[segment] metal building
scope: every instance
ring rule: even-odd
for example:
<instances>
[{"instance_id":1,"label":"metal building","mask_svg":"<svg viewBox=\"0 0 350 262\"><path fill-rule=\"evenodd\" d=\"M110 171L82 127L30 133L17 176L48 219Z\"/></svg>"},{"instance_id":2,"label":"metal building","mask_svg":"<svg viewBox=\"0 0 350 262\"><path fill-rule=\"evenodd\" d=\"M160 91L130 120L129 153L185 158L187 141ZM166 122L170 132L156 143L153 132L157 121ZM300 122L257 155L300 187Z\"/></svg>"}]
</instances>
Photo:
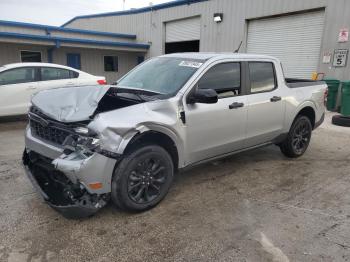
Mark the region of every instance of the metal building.
<instances>
[{"instance_id":1,"label":"metal building","mask_svg":"<svg viewBox=\"0 0 350 262\"><path fill-rule=\"evenodd\" d=\"M60 41L58 47L53 40L51 50L52 61L65 64L68 60L67 53L80 54L82 70L101 75L107 76L109 81L115 80L145 58L168 53L190 51L213 52L233 52L240 46L239 52L255 53L272 55L280 58L284 66L285 76L290 77L310 78L313 72L324 73L326 77L332 77L344 80L350 78L349 66L347 62L348 51L350 46L349 38L350 18L350 1L345 0L189 0L179 0L144 8L120 12L115 12L75 17L60 27L41 30L57 34L62 38L73 37L77 34L82 38L94 41L88 44L80 42L76 43ZM118 72L104 72L105 55L117 56L118 62ZM13 53L14 51L3 52L1 47L0 52L0 64L12 59L4 59L5 54ZM103 42L116 41L117 45L98 45L97 40ZM0 22L0 42L7 38L2 35L5 31ZM18 43L13 50L17 50L14 56L18 56ZM43 49L48 50L47 46L39 45ZM39 46L37 38L35 46ZM64 30L75 30L70 32Z\"/></svg>"}]
</instances>

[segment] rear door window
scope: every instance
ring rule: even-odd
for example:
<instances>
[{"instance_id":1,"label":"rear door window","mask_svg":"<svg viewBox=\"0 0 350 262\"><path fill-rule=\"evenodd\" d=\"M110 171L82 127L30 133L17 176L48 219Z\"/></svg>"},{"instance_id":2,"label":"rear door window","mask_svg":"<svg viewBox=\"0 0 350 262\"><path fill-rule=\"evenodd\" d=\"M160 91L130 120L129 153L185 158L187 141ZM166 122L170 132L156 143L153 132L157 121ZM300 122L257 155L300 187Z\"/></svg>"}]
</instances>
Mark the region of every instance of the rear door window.
<instances>
[{"instance_id":1,"label":"rear door window","mask_svg":"<svg viewBox=\"0 0 350 262\"><path fill-rule=\"evenodd\" d=\"M275 89L276 85L275 71L274 68L273 63L269 62L249 62L249 71L251 87L251 93L267 92Z\"/></svg>"},{"instance_id":2,"label":"rear door window","mask_svg":"<svg viewBox=\"0 0 350 262\"><path fill-rule=\"evenodd\" d=\"M218 94L219 98L228 97L238 95L240 95L241 91L241 76L240 63L236 62L231 62L227 63L218 64L209 69L198 82L198 89L214 89Z\"/></svg>"},{"instance_id":3,"label":"rear door window","mask_svg":"<svg viewBox=\"0 0 350 262\"><path fill-rule=\"evenodd\" d=\"M42 67L41 70L41 79L42 81L57 80L64 79L68 79L72 78L72 71L66 69L56 68L46 67Z\"/></svg>"},{"instance_id":4,"label":"rear door window","mask_svg":"<svg viewBox=\"0 0 350 262\"><path fill-rule=\"evenodd\" d=\"M5 71L0 73L0 85L6 85L23 83L32 82L36 81L35 72L35 68L30 67L27 67L23 68L18 68Z\"/></svg>"},{"instance_id":5,"label":"rear door window","mask_svg":"<svg viewBox=\"0 0 350 262\"><path fill-rule=\"evenodd\" d=\"M70 71L70 78L78 78L79 77L79 73L75 71L71 71L70 69L69 73Z\"/></svg>"}]
</instances>

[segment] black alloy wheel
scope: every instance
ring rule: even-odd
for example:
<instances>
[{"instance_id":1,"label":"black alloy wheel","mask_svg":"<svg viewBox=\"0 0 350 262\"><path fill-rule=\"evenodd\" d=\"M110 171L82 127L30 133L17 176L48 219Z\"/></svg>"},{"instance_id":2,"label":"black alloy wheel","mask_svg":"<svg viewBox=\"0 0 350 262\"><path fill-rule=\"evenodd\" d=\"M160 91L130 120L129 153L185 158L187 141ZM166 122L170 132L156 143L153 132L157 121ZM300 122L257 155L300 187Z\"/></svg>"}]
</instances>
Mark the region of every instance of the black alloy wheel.
<instances>
[{"instance_id":1,"label":"black alloy wheel","mask_svg":"<svg viewBox=\"0 0 350 262\"><path fill-rule=\"evenodd\" d=\"M312 125L310 119L306 116L301 115L297 117L293 123L291 128L288 134L286 139L280 144L279 144L281 151L284 155L288 157L293 158L299 157L304 154L308 147L311 139L312 131Z\"/></svg>"},{"instance_id":2,"label":"black alloy wheel","mask_svg":"<svg viewBox=\"0 0 350 262\"><path fill-rule=\"evenodd\" d=\"M295 127L292 140L292 145L295 153L298 154L302 154L306 149L307 148L310 141L312 129L311 128L309 122L304 119L300 119Z\"/></svg>"},{"instance_id":3,"label":"black alloy wheel","mask_svg":"<svg viewBox=\"0 0 350 262\"><path fill-rule=\"evenodd\" d=\"M141 146L133 150L124 156L120 163L117 164L112 180L112 186L111 197L114 204L120 209L130 211L143 211L151 208L158 204L166 195L172 183L174 172L174 168L172 159L167 151L163 148L157 145L147 145L145 146Z\"/></svg>"},{"instance_id":4,"label":"black alloy wheel","mask_svg":"<svg viewBox=\"0 0 350 262\"><path fill-rule=\"evenodd\" d=\"M149 203L159 196L161 192L161 188L164 184L166 180L165 166L161 159L154 157L149 157L144 160L138 163L135 167L130 173L128 179L128 193L130 198L136 203L140 204Z\"/></svg>"}]
</instances>

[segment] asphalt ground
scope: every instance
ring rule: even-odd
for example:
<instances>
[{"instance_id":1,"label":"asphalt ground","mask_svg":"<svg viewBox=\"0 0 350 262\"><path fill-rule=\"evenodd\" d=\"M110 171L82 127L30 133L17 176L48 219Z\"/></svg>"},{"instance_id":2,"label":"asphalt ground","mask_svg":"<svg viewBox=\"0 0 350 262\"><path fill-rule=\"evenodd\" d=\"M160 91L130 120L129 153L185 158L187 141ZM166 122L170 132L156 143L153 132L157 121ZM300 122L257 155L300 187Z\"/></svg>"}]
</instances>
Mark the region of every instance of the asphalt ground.
<instances>
[{"instance_id":1,"label":"asphalt ground","mask_svg":"<svg viewBox=\"0 0 350 262\"><path fill-rule=\"evenodd\" d=\"M132 214L119 211L110 204L94 216L83 220L69 220L64 218L45 204L30 183L21 166L21 156L24 146L23 137L25 122L0 123L0 261L184 261L350 261L350 128L337 127L330 124L330 114L328 114L325 123L314 132L310 146L304 156L298 159L286 159L275 145L235 155L222 160L206 164L177 175L169 194L155 209L139 214Z\"/></svg>"}]
</instances>

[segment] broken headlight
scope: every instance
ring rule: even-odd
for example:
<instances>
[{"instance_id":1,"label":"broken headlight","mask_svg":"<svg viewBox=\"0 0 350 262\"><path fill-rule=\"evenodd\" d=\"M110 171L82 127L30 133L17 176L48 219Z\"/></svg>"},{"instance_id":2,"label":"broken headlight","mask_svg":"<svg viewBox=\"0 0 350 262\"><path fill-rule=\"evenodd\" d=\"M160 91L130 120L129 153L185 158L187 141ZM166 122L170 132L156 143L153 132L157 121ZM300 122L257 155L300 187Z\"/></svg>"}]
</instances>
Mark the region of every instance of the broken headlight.
<instances>
[{"instance_id":1,"label":"broken headlight","mask_svg":"<svg viewBox=\"0 0 350 262\"><path fill-rule=\"evenodd\" d=\"M76 136L70 135L72 136L68 136L64 143L64 147L65 149L64 153L69 154L73 152L78 150L79 151L88 157L89 156L90 156L94 153L98 153L103 155L107 157L117 159L119 156L119 154L103 149L100 144L100 139L96 137L98 136L93 137L85 136Z\"/></svg>"},{"instance_id":2,"label":"broken headlight","mask_svg":"<svg viewBox=\"0 0 350 262\"><path fill-rule=\"evenodd\" d=\"M73 129L75 133L77 133L79 135L85 136L96 137L97 135L96 133L87 127L85 126L78 126Z\"/></svg>"},{"instance_id":3,"label":"broken headlight","mask_svg":"<svg viewBox=\"0 0 350 262\"><path fill-rule=\"evenodd\" d=\"M88 135L89 133L89 129L86 127L77 127L75 129L74 127L74 131L78 134L83 135Z\"/></svg>"}]
</instances>

